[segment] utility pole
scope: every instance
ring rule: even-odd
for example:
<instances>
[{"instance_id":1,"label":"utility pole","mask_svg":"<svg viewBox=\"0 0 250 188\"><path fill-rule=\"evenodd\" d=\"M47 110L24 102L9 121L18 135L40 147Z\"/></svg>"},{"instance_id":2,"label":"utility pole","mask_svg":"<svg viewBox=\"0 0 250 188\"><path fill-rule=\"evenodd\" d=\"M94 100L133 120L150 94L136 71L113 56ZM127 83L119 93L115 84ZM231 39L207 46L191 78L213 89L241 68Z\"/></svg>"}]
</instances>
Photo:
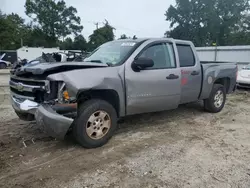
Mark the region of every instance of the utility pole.
<instances>
[{"instance_id":1,"label":"utility pole","mask_svg":"<svg viewBox=\"0 0 250 188\"><path fill-rule=\"evenodd\" d=\"M93 24L96 25L96 29L98 29L99 23L100 22L97 22Z\"/></svg>"},{"instance_id":2,"label":"utility pole","mask_svg":"<svg viewBox=\"0 0 250 188\"><path fill-rule=\"evenodd\" d=\"M23 47L23 39L21 37L21 47Z\"/></svg>"},{"instance_id":3,"label":"utility pole","mask_svg":"<svg viewBox=\"0 0 250 188\"><path fill-rule=\"evenodd\" d=\"M218 38L216 36L216 42L212 44L214 45L212 46L215 46L215 54L214 61L217 61L218 47L217 43L218 45Z\"/></svg>"}]
</instances>

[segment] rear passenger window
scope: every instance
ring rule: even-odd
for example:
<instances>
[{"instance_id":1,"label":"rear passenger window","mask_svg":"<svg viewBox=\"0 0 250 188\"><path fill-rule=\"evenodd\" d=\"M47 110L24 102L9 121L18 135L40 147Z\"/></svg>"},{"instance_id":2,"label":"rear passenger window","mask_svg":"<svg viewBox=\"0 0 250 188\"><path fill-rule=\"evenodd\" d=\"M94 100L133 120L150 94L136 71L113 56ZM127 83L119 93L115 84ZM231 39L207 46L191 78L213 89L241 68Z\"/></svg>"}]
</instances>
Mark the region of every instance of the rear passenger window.
<instances>
[{"instance_id":1,"label":"rear passenger window","mask_svg":"<svg viewBox=\"0 0 250 188\"><path fill-rule=\"evenodd\" d=\"M177 48L179 56L180 66L181 67L187 67L194 66L195 64L195 60L193 52L191 46L187 45L178 45L177 43Z\"/></svg>"}]
</instances>

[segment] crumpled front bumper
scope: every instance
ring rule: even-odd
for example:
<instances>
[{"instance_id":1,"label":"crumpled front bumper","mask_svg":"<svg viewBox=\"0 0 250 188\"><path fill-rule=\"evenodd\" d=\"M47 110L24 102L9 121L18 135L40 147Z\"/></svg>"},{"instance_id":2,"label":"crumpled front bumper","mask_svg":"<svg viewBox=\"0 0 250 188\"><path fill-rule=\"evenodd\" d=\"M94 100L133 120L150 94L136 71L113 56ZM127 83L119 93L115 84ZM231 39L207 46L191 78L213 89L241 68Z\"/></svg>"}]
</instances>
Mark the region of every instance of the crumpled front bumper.
<instances>
[{"instance_id":1,"label":"crumpled front bumper","mask_svg":"<svg viewBox=\"0 0 250 188\"><path fill-rule=\"evenodd\" d=\"M66 117L57 113L48 105L40 105L36 111L35 116L36 122L40 129L45 132L50 136L60 139L64 139L65 136L73 122L73 119Z\"/></svg>"},{"instance_id":2,"label":"crumpled front bumper","mask_svg":"<svg viewBox=\"0 0 250 188\"><path fill-rule=\"evenodd\" d=\"M26 99L17 98L13 96L11 96L11 100L12 106L13 107L15 111L22 113L36 114L35 113L36 111L39 106L39 104L30 100Z\"/></svg>"},{"instance_id":3,"label":"crumpled front bumper","mask_svg":"<svg viewBox=\"0 0 250 188\"><path fill-rule=\"evenodd\" d=\"M11 96L11 102L13 107L15 111L22 113L26 113L35 115L36 122L38 127L45 132L50 136L55 137L53 138L63 139L68 131L73 122L73 119L64 116L59 114L54 110L53 110L51 106L47 105L39 104L33 101L26 99L17 98L13 96Z\"/></svg>"}]
</instances>

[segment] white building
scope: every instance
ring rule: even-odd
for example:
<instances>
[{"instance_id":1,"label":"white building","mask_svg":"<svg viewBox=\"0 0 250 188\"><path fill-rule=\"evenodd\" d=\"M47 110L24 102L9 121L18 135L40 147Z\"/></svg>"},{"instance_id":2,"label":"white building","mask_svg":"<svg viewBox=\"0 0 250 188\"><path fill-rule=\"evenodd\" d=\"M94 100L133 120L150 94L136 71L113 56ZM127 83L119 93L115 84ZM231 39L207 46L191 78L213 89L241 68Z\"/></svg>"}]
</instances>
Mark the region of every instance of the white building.
<instances>
[{"instance_id":1,"label":"white building","mask_svg":"<svg viewBox=\"0 0 250 188\"><path fill-rule=\"evenodd\" d=\"M53 48L34 47L24 47L26 46L22 47L18 49L17 50L17 57L23 59L32 60L42 55L42 53L49 53L58 52L60 51L59 47Z\"/></svg>"},{"instance_id":2,"label":"white building","mask_svg":"<svg viewBox=\"0 0 250 188\"><path fill-rule=\"evenodd\" d=\"M236 62L240 64L249 63L250 63L250 46L216 46L218 47L212 46L214 47L197 47L196 49L199 57L201 61L217 61L232 62Z\"/></svg>"}]
</instances>

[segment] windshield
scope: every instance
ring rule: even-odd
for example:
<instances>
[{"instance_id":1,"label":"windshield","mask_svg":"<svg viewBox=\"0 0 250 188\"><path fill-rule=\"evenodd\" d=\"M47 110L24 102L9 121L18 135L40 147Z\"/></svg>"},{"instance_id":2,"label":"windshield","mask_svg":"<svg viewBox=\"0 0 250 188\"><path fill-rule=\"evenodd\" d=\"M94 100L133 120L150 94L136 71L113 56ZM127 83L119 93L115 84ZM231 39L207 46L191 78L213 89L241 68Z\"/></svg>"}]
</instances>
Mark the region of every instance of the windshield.
<instances>
[{"instance_id":1,"label":"windshield","mask_svg":"<svg viewBox=\"0 0 250 188\"><path fill-rule=\"evenodd\" d=\"M102 45L98 48L91 54L86 58L85 57L84 62L94 62L105 63L109 65L117 65L121 63L124 59L135 47L135 45L138 43L135 41L124 41L120 40L122 41L114 41L106 43Z\"/></svg>"}]
</instances>

